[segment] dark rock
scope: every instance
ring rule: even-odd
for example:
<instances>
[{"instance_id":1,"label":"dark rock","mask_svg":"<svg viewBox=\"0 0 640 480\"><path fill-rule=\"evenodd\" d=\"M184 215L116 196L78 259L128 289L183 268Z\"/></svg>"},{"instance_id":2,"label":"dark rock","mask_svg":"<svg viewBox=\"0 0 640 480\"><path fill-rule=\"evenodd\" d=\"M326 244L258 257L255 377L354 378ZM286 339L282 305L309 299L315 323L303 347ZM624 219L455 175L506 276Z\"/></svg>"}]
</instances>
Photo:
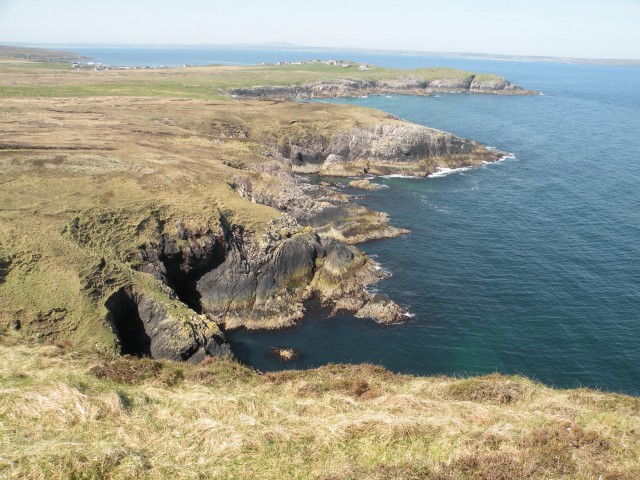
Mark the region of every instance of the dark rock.
<instances>
[{"instance_id":1,"label":"dark rock","mask_svg":"<svg viewBox=\"0 0 640 480\"><path fill-rule=\"evenodd\" d=\"M199 315L177 300L171 301L169 295L164 300L162 293L143 290L139 287L128 286L118 290L109 297L105 305L109 313L108 317L120 342L122 353L150 357L158 359L186 360L197 354L201 350L208 354L207 350L216 351L210 342L219 343L219 353L223 352L224 336L216 324L203 315Z\"/></svg>"}]
</instances>

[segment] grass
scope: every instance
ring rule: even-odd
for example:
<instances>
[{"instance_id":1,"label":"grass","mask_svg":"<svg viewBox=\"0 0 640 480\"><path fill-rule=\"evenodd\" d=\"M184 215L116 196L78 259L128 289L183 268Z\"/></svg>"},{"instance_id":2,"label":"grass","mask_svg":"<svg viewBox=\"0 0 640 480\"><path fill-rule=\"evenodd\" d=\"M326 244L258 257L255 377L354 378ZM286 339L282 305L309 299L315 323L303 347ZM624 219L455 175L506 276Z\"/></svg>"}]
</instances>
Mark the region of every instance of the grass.
<instances>
[{"instance_id":1,"label":"grass","mask_svg":"<svg viewBox=\"0 0 640 480\"><path fill-rule=\"evenodd\" d=\"M48 97L125 96L170 97L205 99L223 98L223 90L260 85L294 85L345 78L372 80L394 79L401 77L418 77L428 81L443 78L465 79L473 73L449 68L430 68L403 70L376 67L361 71L354 67L346 68L321 64L270 66L213 66L136 70L116 70L100 71L72 69L69 64L50 62L39 63L20 61L10 58L3 60L0 56L0 97ZM494 75L483 74L478 77L487 80L501 78Z\"/></svg>"},{"instance_id":2,"label":"grass","mask_svg":"<svg viewBox=\"0 0 640 480\"><path fill-rule=\"evenodd\" d=\"M4 478L228 478L375 479L392 478L449 479L502 478L635 479L640 473L640 399L588 390L554 390L518 376L493 375L471 379L433 378L396 375L373 365L332 365L304 372L292 371L260 375L234 362L212 360L196 365L95 354L75 354L56 346L24 343L6 335L0 341L0 475Z\"/></svg>"}]
</instances>

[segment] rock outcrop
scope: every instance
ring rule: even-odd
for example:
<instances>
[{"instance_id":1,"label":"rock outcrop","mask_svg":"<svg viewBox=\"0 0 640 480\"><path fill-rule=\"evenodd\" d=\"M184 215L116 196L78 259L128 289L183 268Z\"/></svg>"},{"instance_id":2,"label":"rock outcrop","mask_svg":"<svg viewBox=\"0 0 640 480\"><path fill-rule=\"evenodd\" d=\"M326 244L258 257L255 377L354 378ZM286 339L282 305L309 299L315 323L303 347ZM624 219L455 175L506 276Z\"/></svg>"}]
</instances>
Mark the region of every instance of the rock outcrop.
<instances>
[{"instance_id":1,"label":"rock outcrop","mask_svg":"<svg viewBox=\"0 0 640 480\"><path fill-rule=\"evenodd\" d=\"M178 235L185 237L187 241L163 235L159 243L145 246L138 254L138 270L151 274L160 282L187 302L194 311L203 312L196 317L204 321L212 321L227 328L277 328L291 325L304 317L304 302L313 297L337 311L346 310L358 313L375 299L364 287L386 277L373 262L354 248L336 240L318 236L311 228L301 226L287 214L269 225L266 231L258 238L237 230L202 228L197 233L186 230L180 223L177 227ZM391 306L380 316L374 308L369 309L370 317L383 322L398 322L405 312L391 301ZM137 308L144 324L157 325L164 315L149 315ZM207 348L206 335L192 345ZM176 346L178 355L189 356ZM176 259L184 260L176 269ZM202 331L205 325L195 328L196 332ZM153 338L149 331L145 328L146 335ZM135 295L136 305L142 304Z\"/></svg>"},{"instance_id":2,"label":"rock outcrop","mask_svg":"<svg viewBox=\"0 0 640 480\"><path fill-rule=\"evenodd\" d=\"M233 186L239 195L256 203L276 208L294 218L299 225L312 228L321 235L339 240L349 244L355 244L376 239L397 237L409 231L389 225L388 214L373 211L363 206L349 202L349 197L327 186L311 184L302 179L293 177L283 178L276 186L266 182L255 181L249 177L236 176Z\"/></svg>"},{"instance_id":3,"label":"rock outcrop","mask_svg":"<svg viewBox=\"0 0 640 480\"><path fill-rule=\"evenodd\" d=\"M438 167L454 168L475 165L498 160L504 153L487 149L477 142L459 137L449 133L411 123L395 121L390 121L369 126L360 126L333 132L329 136L317 135L289 137L282 139L271 138L270 142L278 153L292 161L292 171L299 173L318 173L322 175L333 176L386 175L395 174L418 176L426 176L437 171Z\"/></svg>"},{"instance_id":4,"label":"rock outcrop","mask_svg":"<svg viewBox=\"0 0 640 480\"><path fill-rule=\"evenodd\" d=\"M160 291L155 291L137 286L127 286L116 291L108 299L105 305L108 311L108 318L112 325L120 344L122 353L162 359L200 361L207 356L229 357L232 353L224 335L218 326L204 315L197 314L179 300L168 287L159 287Z\"/></svg>"},{"instance_id":5,"label":"rock outcrop","mask_svg":"<svg viewBox=\"0 0 640 480\"><path fill-rule=\"evenodd\" d=\"M537 92L524 89L501 77L492 76L488 77L470 74L465 77L458 77L429 79L414 75L378 80L366 80L354 78L345 78L315 82L299 85L276 85L244 87L226 90L225 93L235 98L250 99L302 99L391 94L429 95L435 92L444 92L461 93L459 92L501 94L510 95L537 94Z\"/></svg>"},{"instance_id":6,"label":"rock outcrop","mask_svg":"<svg viewBox=\"0 0 640 480\"><path fill-rule=\"evenodd\" d=\"M382 186L374 183L371 183L369 179L362 179L350 181L348 185L353 188L363 190L372 191L379 190L383 188Z\"/></svg>"}]
</instances>

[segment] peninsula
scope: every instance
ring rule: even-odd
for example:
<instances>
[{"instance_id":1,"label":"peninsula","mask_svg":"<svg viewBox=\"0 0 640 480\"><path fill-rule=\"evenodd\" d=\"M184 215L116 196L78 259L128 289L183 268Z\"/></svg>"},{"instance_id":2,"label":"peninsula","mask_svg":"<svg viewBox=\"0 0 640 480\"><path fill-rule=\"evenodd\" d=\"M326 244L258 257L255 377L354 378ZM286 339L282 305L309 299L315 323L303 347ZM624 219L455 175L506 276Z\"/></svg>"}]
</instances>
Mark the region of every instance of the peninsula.
<instances>
[{"instance_id":1,"label":"peninsula","mask_svg":"<svg viewBox=\"0 0 640 480\"><path fill-rule=\"evenodd\" d=\"M354 177L362 189L370 175L427 176L439 170L498 161L504 154L455 135L406 122L379 111L349 106L290 101L323 96L444 91L502 94L531 93L498 77L448 69L397 70L317 64L243 67L194 67L163 69L92 69L71 67L77 59L59 52L0 50L0 431L0 475L12 478L398 478L635 478L640 469L640 401L636 398L587 390L556 390L520 377L494 375L469 379L411 377L371 366L329 366L309 371L262 374L235 362L224 332L232 328L279 328L293 325L304 317L306 300L316 299L334 312L346 311L387 324L407 320L402 305L364 288L386 276L356 245L360 242L406 234L383 213L364 208L327 182L314 183L299 174Z\"/></svg>"}]
</instances>

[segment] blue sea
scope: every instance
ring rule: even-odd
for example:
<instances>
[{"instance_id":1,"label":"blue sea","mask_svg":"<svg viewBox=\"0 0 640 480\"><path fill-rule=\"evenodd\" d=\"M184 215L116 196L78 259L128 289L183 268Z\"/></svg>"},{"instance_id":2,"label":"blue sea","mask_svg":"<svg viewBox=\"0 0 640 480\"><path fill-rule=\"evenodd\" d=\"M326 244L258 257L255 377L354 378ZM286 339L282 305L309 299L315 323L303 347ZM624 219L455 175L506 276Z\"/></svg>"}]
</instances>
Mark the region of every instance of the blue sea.
<instances>
[{"instance_id":1,"label":"blue sea","mask_svg":"<svg viewBox=\"0 0 640 480\"><path fill-rule=\"evenodd\" d=\"M512 158L496 164L427 179L380 178L375 181L389 188L369 193L360 201L372 209L389 212L392 224L410 229L412 233L396 239L376 241L359 246L394 276L374 286L411 312L413 316L405 325L383 326L345 314L327 319L323 309L310 308L308 317L295 329L270 332L235 331L229 335L239 358L260 369L306 368L337 362L365 362L380 364L396 372L463 376L497 372L524 375L557 387L585 386L640 395L640 68L479 60L430 56L276 50L72 48L103 63L124 65L251 64L289 60L340 58L399 68L446 66L499 74L522 86L544 92L539 96L507 96L452 94L429 97L391 96L331 100L337 102L381 109L406 120L449 131L513 154ZM266 354L274 345L301 349L302 358L284 365Z\"/></svg>"}]
</instances>

